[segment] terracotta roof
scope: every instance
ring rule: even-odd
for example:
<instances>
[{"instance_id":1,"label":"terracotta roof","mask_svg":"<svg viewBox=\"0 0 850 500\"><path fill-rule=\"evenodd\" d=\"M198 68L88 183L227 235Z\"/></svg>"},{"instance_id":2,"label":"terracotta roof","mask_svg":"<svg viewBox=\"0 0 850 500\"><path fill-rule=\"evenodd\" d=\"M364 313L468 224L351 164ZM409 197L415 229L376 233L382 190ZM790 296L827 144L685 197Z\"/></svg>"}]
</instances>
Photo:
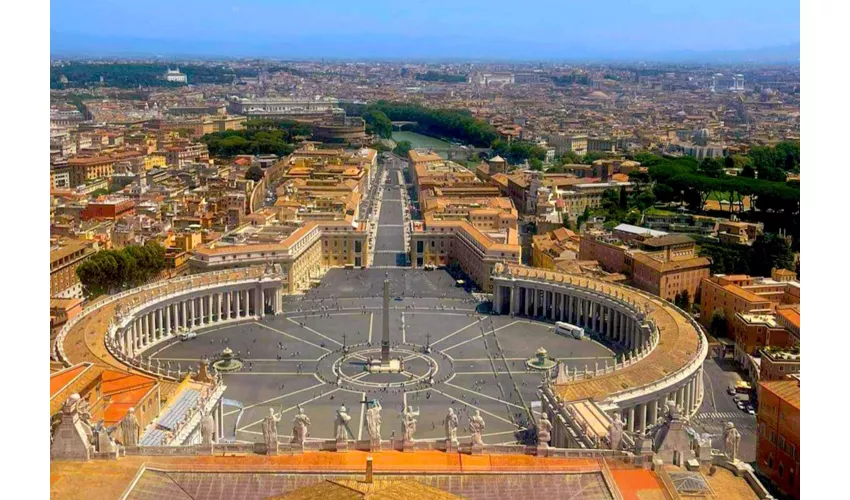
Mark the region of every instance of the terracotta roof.
<instances>
[{"instance_id":1,"label":"terracotta roof","mask_svg":"<svg viewBox=\"0 0 850 500\"><path fill-rule=\"evenodd\" d=\"M800 327L800 312L799 305L795 305L791 307L777 307L777 314L785 318L789 322L798 328Z\"/></svg>"},{"instance_id":2,"label":"terracotta roof","mask_svg":"<svg viewBox=\"0 0 850 500\"><path fill-rule=\"evenodd\" d=\"M685 260L677 261L660 261L646 254L641 253L637 253L632 256L634 260L655 270L662 273L695 268L709 268L710 262L706 257L697 257Z\"/></svg>"},{"instance_id":3,"label":"terracotta roof","mask_svg":"<svg viewBox=\"0 0 850 500\"><path fill-rule=\"evenodd\" d=\"M84 392L84 389L88 387L96 381L104 371L103 367L89 363L84 363L87 367L76 375L78 376L66 381L68 382L61 387L56 388L56 392L54 392L53 375L51 380L50 416L60 411L64 403L72 394ZM52 375L60 374L61 378L61 372L56 372Z\"/></svg>"},{"instance_id":4,"label":"terracotta roof","mask_svg":"<svg viewBox=\"0 0 850 500\"><path fill-rule=\"evenodd\" d=\"M738 285L731 284L723 287L723 289L741 298L750 302L770 302L767 298L761 296L747 290Z\"/></svg>"},{"instance_id":5,"label":"terracotta roof","mask_svg":"<svg viewBox=\"0 0 850 500\"><path fill-rule=\"evenodd\" d=\"M445 491L411 480L385 479L379 479L369 483L347 479L326 480L317 484L304 487L284 495L270 497L266 500L308 500L320 498L324 500L346 500L350 499L389 500L419 499L448 500L462 498Z\"/></svg>"},{"instance_id":6,"label":"terracotta roof","mask_svg":"<svg viewBox=\"0 0 850 500\"><path fill-rule=\"evenodd\" d=\"M774 394L782 400L795 408L800 409L800 381L793 379L784 379L780 380L768 381L760 382L759 384L763 390L766 390Z\"/></svg>"},{"instance_id":7,"label":"terracotta roof","mask_svg":"<svg viewBox=\"0 0 850 500\"><path fill-rule=\"evenodd\" d=\"M669 235L652 238L643 241L643 245L654 247L662 247L672 245L690 243L695 241L691 238L682 234L669 234Z\"/></svg>"},{"instance_id":8,"label":"terracotta roof","mask_svg":"<svg viewBox=\"0 0 850 500\"><path fill-rule=\"evenodd\" d=\"M52 398L62 389L80 376L83 372L91 367L91 363L81 363L51 374L50 379L50 396Z\"/></svg>"},{"instance_id":9,"label":"terracotta roof","mask_svg":"<svg viewBox=\"0 0 850 500\"><path fill-rule=\"evenodd\" d=\"M105 370L102 376L102 393L104 397L109 397L110 401L104 412L104 421L109 424L116 422L122 419L130 407L134 407L152 390L156 387L157 381L150 377L109 370Z\"/></svg>"}]
</instances>

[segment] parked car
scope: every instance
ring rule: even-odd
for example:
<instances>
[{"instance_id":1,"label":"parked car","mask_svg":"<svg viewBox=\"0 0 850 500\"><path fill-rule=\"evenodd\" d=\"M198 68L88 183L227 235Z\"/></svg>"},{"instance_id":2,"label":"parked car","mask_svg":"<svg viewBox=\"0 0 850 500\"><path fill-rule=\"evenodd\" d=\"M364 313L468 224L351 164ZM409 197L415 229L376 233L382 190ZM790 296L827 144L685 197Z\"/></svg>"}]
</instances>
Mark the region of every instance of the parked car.
<instances>
[{"instance_id":1,"label":"parked car","mask_svg":"<svg viewBox=\"0 0 850 500\"><path fill-rule=\"evenodd\" d=\"M736 393L736 391L735 386L731 385L727 387L727 393L734 396Z\"/></svg>"},{"instance_id":2,"label":"parked car","mask_svg":"<svg viewBox=\"0 0 850 500\"><path fill-rule=\"evenodd\" d=\"M754 407L751 405L746 405L746 412L751 415L755 415L756 412L755 411Z\"/></svg>"},{"instance_id":3,"label":"parked car","mask_svg":"<svg viewBox=\"0 0 850 500\"><path fill-rule=\"evenodd\" d=\"M195 332L190 332L185 332L181 333L180 337L182 341L184 341L196 338L199 335Z\"/></svg>"}]
</instances>

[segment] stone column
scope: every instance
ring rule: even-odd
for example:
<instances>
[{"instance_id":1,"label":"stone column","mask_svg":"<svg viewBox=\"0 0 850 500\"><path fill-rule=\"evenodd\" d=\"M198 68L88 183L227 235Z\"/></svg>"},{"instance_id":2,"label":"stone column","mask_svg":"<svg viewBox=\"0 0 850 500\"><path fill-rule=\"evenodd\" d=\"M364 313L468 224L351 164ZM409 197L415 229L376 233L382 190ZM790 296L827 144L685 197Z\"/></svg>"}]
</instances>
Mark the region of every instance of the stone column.
<instances>
[{"instance_id":1,"label":"stone column","mask_svg":"<svg viewBox=\"0 0 850 500\"><path fill-rule=\"evenodd\" d=\"M149 319L148 340L149 344L155 342L156 326L156 313L151 311L148 315Z\"/></svg>"},{"instance_id":2,"label":"stone column","mask_svg":"<svg viewBox=\"0 0 850 500\"><path fill-rule=\"evenodd\" d=\"M646 412L647 408L646 404L641 404L637 405L637 429L642 436L645 432L646 428Z\"/></svg>"},{"instance_id":3,"label":"stone column","mask_svg":"<svg viewBox=\"0 0 850 500\"><path fill-rule=\"evenodd\" d=\"M232 300L231 294L228 290L227 292L224 292L224 304L225 318L227 319L231 319L231 298Z\"/></svg>"},{"instance_id":4,"label":"stone column","mask_svg":"<svg viewBox=\"0 0 850 500\"><path fill-rule=\"evenodd\" d=\"M148 319L147 314L142 314L141 319L140 342L139 340L140 347L144 347L147 343L148 325Z\"/></svg>"},{"instance_id":5,"label":"stone column","mask_svg":"<svg viewBox=\"0 0 850 500\"><path fill-rule=\"evenodd\" d=\"M535 287L531 287L532 299L532 317L538 317L539 301L539 290Z\"/></svg>"},{"instance_id":6,"label":"stone column","mask_svg":"<svg viewBox=\"0 0 850 500\"><path fill-rule=\"evenodd\" d=\"M552 321L556 321L558 317L557 308L558 303L557 300L557 293L553 291L550 294L550 318Z\"/></svg>"},{"instance_id":7,"label":"stone column","mask_svg":"<svg viewBox=\"0 0 850 500\"><path fill-rule=\"evenodd\" d=\"M601 333L602 328L601 324L602 318L602 308L600 303L594 302L593 305L593 315L594 329L597 333Z\"/></svg>"},{"instance_id":8,"label":"stone column","mask_svg":"<svg viewBox=\"0 0 850 500\"><path fill-rule=\"evenodd\" d=\"M628 417L627 419L628 429L631 433L635 431L635 408L636 407L632 406L628 408Z\"/></svg>"},{"instance_id":9,"label":"stone column","mask_svg":"<svg viewBox=\"0 0 850 500\"><path fill-rule=\"evenodd\" d=\"M255 288L254 299L255 304L254 311L255 316L259 317L263 317L265 313L265 299L262 287L263 286L259 285Z\"/></svg>"},{"instance_id":10,"label":"stone column","mask_svg":"<svg viewBox=\"0 0 850 500\"><path fill-rule=\"evenodd\" d=\"M180 302L181 310L180 319L179 323L182 328L186 328L187 324L187 305L185 300L184 300Z\"/></svg>"},{"instance_id":11,"label":"stone column","mask_svg":"<svg viewBox=\"0 0 850 500\"><path fill-rule=\"evenodd\" d=\"M249 292L247 289L243 290L244 298L244 308L245 312L244 316L246 317L250 316L250 305Z\"/></svg>"},{"instance_id":12,"label":"stone column","mask_svg":"<svg viewBox=\"0 0 850 500\"><path fill-rule=\"evenodd\" d=\"M213 294L210 292L206 297L207 308L205 317L206 319L206 324L213 324Z\"/></svg>"},{"instance_id":13,"label":"stone column","mask_svg":"<svg viewBox=\"0 0 850 500\"><path fill-rule=\"evenodd\" d=\"M658 400L653 400L649 402L648 411L648 425L654 425L658 420Z\"/></svg>"},{"instance_id":14,"label":"stone column","mask_svg":"<svg viewBox=\"0 0 850 500\"><path fill-rule=\"evenodd\" d=\"M157 316L158 326L159 330L157 334L157 339L161 339L165 333L165 326L163 314L163 308L159 308L157 311Z\"/></svg>"}]
</instances>

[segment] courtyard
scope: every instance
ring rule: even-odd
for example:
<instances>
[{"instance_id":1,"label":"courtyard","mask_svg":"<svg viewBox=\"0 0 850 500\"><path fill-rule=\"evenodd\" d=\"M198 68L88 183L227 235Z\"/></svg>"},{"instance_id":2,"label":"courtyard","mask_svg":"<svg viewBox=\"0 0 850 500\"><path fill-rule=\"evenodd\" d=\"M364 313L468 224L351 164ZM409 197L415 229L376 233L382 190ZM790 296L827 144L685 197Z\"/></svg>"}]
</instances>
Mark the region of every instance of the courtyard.
<instances>
[{"instance_id":1,"label":"courtyard","mask_svg":"<svg viewBox=\"0 0 850 500\"><path fill-rule=\"evenodd\" d=\"M572 370L612 361L614 352L593 340L577 340L556 334L549 323L492 314L470 294L454 286L454 280L445 270L374 269L329 271L318 285L303 295L287 297L284 314L198 330L198 337L184 342L174 338L150 356L174 367L196 366L203 357L215 358L228 346L244 364L240 371L225 373L225 439L243 442L262 441L262 420L271 409L282 415L279 431L280 441L289 440L291 421L300 405L311 420L310 439L333 439L335 412L344 404L350 416L350 439L368 439L365 418L366 402L376 400L382 407L381 439L401 436L400 412L406 404L419 412L416 439L439 439L444 436L443 421L450 406L460 417L458 437L467 440L469 417L479 409L486 422L484 440L489 444L521 442L543 373L528 369L525 362L541 347ZM403 361L402 373L369 373L363 369L370 357L380 356L380 344L383 327L381 293L384 279L389 280L391 294L389 324L392 357Z\"/></svg>"}]
</instances>

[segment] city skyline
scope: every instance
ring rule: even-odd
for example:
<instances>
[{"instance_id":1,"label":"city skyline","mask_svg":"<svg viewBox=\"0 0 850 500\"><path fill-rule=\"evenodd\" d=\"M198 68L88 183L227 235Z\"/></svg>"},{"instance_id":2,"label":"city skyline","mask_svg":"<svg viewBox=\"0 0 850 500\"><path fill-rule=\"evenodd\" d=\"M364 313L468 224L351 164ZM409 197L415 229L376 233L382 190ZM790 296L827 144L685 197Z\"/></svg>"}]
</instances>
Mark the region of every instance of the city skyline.
<instances>
[{"instance_id":1,"label":"city skyline","mask_svg":"<svg viewBox=\"0 0 850 500\"><path fill-rule=\"evenodd\" d=\"M799 61L799 5L795 2L749 2L743 6L725 0L707 5L680 6L671 2L632 3L610 2L604 9L591 5L538 2L533 10L518 13L514 7L500 2L466 2L460 7L440 1L426 9L415 6L379 6L380 2L361 2L355 7L335 2L316 4L301 2L197 2L193 0L173 5L155 1L152 10L161 14L152 19L139 19L129 6L112 1L93 1L85 11L61 2L51 2L51 56L137 56L260 57L294 59L318 58L388 60L408 59L427 60L624 60L731 62L741 61L790 62ZM107 21L133 17L134 23L122 24ZM510 15L491 15L511 9Z\"/></svg>"}]
</instances>

